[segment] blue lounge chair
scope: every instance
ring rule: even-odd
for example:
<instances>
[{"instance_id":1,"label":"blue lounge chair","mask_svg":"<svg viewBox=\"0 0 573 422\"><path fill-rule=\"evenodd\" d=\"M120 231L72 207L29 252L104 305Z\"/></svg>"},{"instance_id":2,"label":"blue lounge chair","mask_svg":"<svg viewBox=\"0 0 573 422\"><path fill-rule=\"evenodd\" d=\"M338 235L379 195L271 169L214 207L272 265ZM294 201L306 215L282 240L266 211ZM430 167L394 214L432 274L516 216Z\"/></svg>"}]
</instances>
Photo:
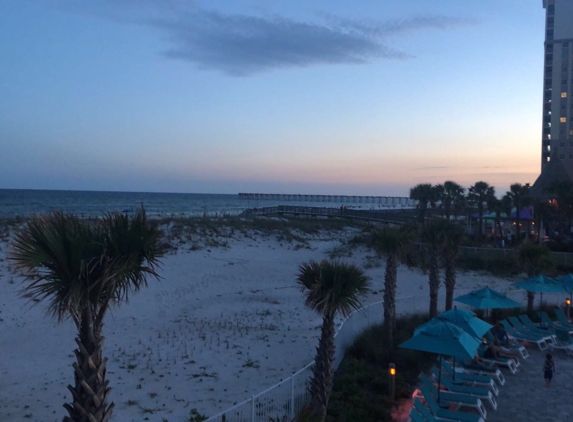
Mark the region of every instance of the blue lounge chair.
<instances>
[{"instance_id":1,"label":"blue lounge chair","mask_svg":"<svg viewBox=\"0 0 573 422\"><path fill-rule=\"evenodd\" d=\"M554 311L556 317L558 322L563 326L565 327L569 327L569 329L573 329L573 325L569 322L565 313L561 308L555 308Z\"/></svg>"},{"instance_id":2,"label":"blue lounge chair","mask_svg":"<svg viewBox=\"0 0 573 422\"><path fill-rule=\"evenodd\" d=\"M483 401L489 403L494 410L498 409L497 408L497 403L495 398L493 394L490 389L486 388L476 387L453 383L452 379L448 376L444 376L443 372L440 381L443 386L449 391L468 395L478 397ZM434 376L434 380L437 382L439 376L438 373L438 368L434 366L432 369L432 373Z\"/></svg>"},{"instance_id":3,"label":"blue lounge chair","mask_svg":"<svg viewBox=\"0 0 573 422\"><path fill-rule=\"evenodd\" d=\"M515 339L509 338L510 345L510 349L504 346L499 346L504 350L508 352L519 352L523 359L527 359L529 356L527 349L522 345L518 344ZM495 343L496 339L490 330L486 334L486 339L490 342Z\"/></svg>"},{"instance_id":4,"label":"blue lounge chair","mask_svg":"<svg viewBox=\"0 0 573 422\"><path fill-rule=\"evenodd\" d=\"M560 350L564 350L568 356L573 356L573 339L568 331L560 329L556 329L556 335L557 339L556 343L552 344L551 347L552 350L556 349Z\"/></svg>"},{"instance_id":5,"label":"blue lounge chair","mask_svg":"<svg viewBox=\"0 0 573 422\"><path fill-rule=\"evenodd\" d=\"M433 415L429 409L417 398L414 398L413 406L413 410L415 410L424 418L423 421L432 422L442 421L447 420L451 420L449 419L437 418L437 417ZM412 413L411 411L410 416Z\"/></svg>"},{"instance_id":6,"label":"blue lounge chair","mask_svg":"<svg viewBox=\"0 0 573 422\"><path fill-rule=\"evenodd\" d=\"M427 420L420 412L416 407L412 407L411 412L410 410L408 422L427 422Z\"/></svg>"},{"instance_id":7,"label":"blue lounge chair","mask_svg":"<svg viewBox=\"0 0 573 422\"><path fill-rule=\"evenodd\" d=\"M522 333L518 331L506 320L502 320L501 322L506 330L510 336L514 338L518 341L527 342L531 342L536 344L540 350L544 350L548 348L546 341L540 336L531 335Z\"/></svg>"},{"instance_id":8,"label":"blue lounge chair","mask_svg":"<svg viewBox=\"0 0 573 422\"><path fill-rule=\"evenodd\" d=\"M553 321L545 311L542 311L538 312L538 316L539 315L543 325L553 329L559 329L568 330L569 332L573 332L573 328L571 328L568 326L564 326L560 323L557 321Z\"/></svg>"},{"instance_id":9,"label":"blue lounge chair","mask_svg":"<svg viewBox=\"0 0 573 422\"><path fill-rule=\"evenodd\" d=\"M527 334L539 336L545 340L548 345L555 341L555 336L547 330L542 330L544 329L533 327L535 328L531 329L524 325L520 320L520 319L515 316L510 316L508 319L509 321L517 331Z\"/></svg>"},{"instance_id":10,"label":"blue lounge chair","mask_svg":"<svg viewBox=\"0 0 573 422\"><path fill-rule=\"evenodd\" d=\"M455 381L453 375L455 370L448 360L442 360L442 374L445 372L451 377L454 382L462 383L467 385L485 388L489 388L495 396L499 396L499 390L494 379L501 385L505 385L505 378L499 369L494 372L473 371L457 366L455 372Z\"/></svg>"},{"instance_id":11,"label":"blue lounge chair","mask_svg":"<svg viewBox=\"0 0 573 422\"><path fill-rule=\"evenodd\" d=\"M513 374L515 374L520 364L519 360L515 360L511 358L504 357L500 357L496 359L492 358L488 358L484 356L486 350L482 348L478 348L478 354L480 359L487 363L491 363L507 368Z\"/></svg>"},{"instance_id":12,"label":"blue lounge chair","mask_svg":"<svg viewBox=\"0 0 573 422\"><path fill-rule=\"evenodd\" d=\"M452 392L447 390L441 390L439 396L440 397L439 404L442 407L447 407L452 405L456 406L454 410L458 410L462 407L470 407L476 409L483 418L487 419L487 411L480 398L464 394ZM419 377L422 382L420 390L424 397L431 394L437 402L438 398L438 390L431 379L426 374L422 373Z\"/></svg>"},{"instance_id":13,"label":"blue lounge chair","mask_svg":"<svg viewBox=\"0 0 573 422\"><path fill-rule=\"evenodd\" d=\"M454 411L447 409L441 408L435 400L431 393L423 396L429 408L431 413L437 418L449 420L453 421L466 422L485 422L484 418L479 414L470 413L459 411Z\"/></svg>"}]
</instances>

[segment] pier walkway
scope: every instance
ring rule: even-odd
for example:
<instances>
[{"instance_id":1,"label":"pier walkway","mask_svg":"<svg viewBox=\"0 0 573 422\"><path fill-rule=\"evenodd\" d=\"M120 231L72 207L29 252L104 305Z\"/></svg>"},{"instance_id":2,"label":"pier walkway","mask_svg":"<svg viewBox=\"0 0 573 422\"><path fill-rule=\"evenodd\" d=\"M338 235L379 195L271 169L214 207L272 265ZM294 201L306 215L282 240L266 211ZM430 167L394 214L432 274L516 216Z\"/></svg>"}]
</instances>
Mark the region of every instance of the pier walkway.
<instances>
[{"instance_id":1,"label":"pier walkway","mask_svg":"<svg viewBox=\"0 0 573 422\"><path fill-rule=\"evenodd\" d=\"M375 204L384 207L415 207L418 202L407 197L370 196L335 195L318 195L296 194L274 194L252 193L239 193L239 198L243 200L261 200L284 201L312 202L345 203Z\"/></svg>"},{"instance_id":2,"label":"pier walkway","mask_svg":"<svg viewBox=\"0 0 573 422\"><path fill-rule=\"evenodd\" d=\"M356 210L343 208L321 207L291 206L283 206L256 208L245 211L245 215L258 216L271 216L275 215L282 216L292 216L297 217L304 216L314 218L318 217L335 218L343 218L359 220L372 221L394 224L402 224L415 220L415 214L409 210L382 210L378 211Z\"/></svg>"}]
</instances>

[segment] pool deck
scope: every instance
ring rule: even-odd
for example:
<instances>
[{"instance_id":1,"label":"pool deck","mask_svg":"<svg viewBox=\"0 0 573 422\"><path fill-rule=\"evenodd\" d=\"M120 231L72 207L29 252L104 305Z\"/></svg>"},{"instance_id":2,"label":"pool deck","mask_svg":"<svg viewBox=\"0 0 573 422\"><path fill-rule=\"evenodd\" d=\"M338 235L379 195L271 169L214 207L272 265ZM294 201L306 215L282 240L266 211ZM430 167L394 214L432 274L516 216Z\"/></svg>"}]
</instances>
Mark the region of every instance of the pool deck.
<instances>
[{"instance_id":1,"label":"pool deck","mask_svg":"<svg viewBox=\"0 0 573 422\"><path fill-rule=\"evenodd\" d=\"M552 352L556 368L551 387L547 389L543 375L543 364L547 350L542 352L534 346L529 346L528 350L530 354L529 358L525 360L521 359L521 364L516 374L512 375L509 371L503 370L506 380L505 386L500 387L497 412L489 408L487 422L539 422L543 421L560 422L570 421L573 417L573 358L567 356L563 350L556 350Z\"/></svg>"}]
</instances>

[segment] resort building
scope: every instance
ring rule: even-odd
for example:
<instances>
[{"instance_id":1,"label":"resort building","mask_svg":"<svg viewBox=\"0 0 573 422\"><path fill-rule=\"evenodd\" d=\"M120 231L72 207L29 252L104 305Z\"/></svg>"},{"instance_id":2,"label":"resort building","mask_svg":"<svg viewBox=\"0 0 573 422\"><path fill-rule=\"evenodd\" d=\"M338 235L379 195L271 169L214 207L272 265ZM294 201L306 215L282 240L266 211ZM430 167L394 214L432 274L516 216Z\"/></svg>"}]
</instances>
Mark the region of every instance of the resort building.
<instances>
[{"instance_id":1,"label":"resort building","mask_svg":"<svg viewBox=\"0 0 573 422\"><path fill-rule=\"evenodd\" d=\"M545 10L545 30L542 131L541 173L532 190L541 192L542 188L547 186L552 182L566 178L573 181L573 53L573 0L543 0L543 6Z\"/></svg>"}]
</instances>

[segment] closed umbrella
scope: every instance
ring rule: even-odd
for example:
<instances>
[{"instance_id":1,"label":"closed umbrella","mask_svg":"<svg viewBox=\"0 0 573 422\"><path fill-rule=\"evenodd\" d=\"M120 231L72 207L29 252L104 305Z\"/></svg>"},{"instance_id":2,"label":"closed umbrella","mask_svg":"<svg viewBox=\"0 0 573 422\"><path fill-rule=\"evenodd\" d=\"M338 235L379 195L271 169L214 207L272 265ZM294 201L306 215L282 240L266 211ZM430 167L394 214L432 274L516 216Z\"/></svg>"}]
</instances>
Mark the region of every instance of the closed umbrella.
<instances>
[{"instance_id":1,"label":"closed umbrella","mask_svg":"<svg viewBox=\"0 0 573 422\"><path fill-rule=\"evenodd\" d=\"M431 323L424 324L420 329L415 331L414 336L399 346L399 347L428 352L465 359L469 359L473 358L481 342L481 340L469 334L454 324L438 319L433 319ZM441 383L441 365L440 363L438 383ZM439 387L438 389L438 403L439 401Z\"/></svg>"}]
</instances>

